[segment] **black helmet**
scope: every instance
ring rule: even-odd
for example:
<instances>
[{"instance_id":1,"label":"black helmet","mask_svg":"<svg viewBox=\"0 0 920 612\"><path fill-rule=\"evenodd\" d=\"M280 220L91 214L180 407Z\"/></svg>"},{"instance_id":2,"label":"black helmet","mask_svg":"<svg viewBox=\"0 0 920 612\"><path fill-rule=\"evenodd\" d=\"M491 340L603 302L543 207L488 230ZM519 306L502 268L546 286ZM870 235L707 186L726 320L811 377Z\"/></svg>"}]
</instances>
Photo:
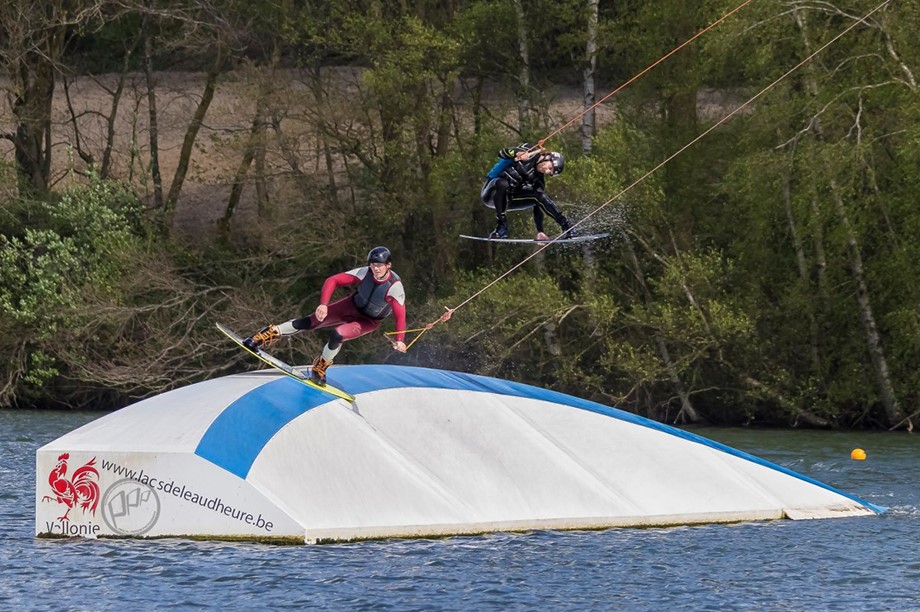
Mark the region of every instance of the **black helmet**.
<instances>
[{"instance_id":1,"label":"black helmet","mask_svg":"<svg viewBox=\"0 0 920 612\"><path fill-rule=\"evenodd\" d=\"M564 159L561 153L553 151L548 153L549 158L553 165L553 177L561 174L564 168Z\"/></svg>"},{"instance_id":2,"label":"black helmet","mask_svg":"<svg viewBox=\"0 0 920 612\"><path fill-rule=\"evenodd\" d=\"M377 246L370 250L367 257L367 264L376 263L386 264L391 262L391 252L387 247L381 246Z\"/></svg>"}]
</instances>

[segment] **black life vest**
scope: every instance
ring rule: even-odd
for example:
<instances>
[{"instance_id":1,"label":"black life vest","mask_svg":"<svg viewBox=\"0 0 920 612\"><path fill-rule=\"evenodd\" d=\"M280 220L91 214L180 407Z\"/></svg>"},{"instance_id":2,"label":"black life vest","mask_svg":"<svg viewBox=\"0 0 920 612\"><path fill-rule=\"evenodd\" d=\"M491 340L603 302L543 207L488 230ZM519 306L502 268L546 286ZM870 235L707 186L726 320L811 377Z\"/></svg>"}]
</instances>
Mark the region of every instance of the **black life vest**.
<instances>
[{"instance_id":1,"label":"black life vest","mask_svg":"<svg viewBox=\"0 0 920 612\"><path fill-rule=\"evenodd\" d=\"M540 156L538 155L528 160L514 160L499 174L508 180L509 189L514 190L519 188L523 185L528 185L531 189L535 187L543 188L544 184L544 175L537 170L537 162Z\"/></svg>"},{"instance_id":2,"label":"black life vest","mask_svg":"<svg viewBox=\"0 0 920 612\"><path fill-rule=\"evenodd\" d=\"M353 302L358 311L365 316L376 319L384 319L392 313L392 307L385 299L391 287L400 281L400 277L391 270L388 279L382 283L376 283L373 273L368 266L364 276L352 297Z\"/></svg>"}]
</instances>

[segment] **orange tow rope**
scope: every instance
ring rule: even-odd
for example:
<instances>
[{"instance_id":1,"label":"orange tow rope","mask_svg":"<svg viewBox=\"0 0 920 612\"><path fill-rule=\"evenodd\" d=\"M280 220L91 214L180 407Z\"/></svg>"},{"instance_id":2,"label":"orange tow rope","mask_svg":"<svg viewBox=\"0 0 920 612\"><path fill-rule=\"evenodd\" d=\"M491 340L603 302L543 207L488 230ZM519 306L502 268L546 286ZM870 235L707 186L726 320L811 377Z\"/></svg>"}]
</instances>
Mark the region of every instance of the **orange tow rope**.
<instances>
[{"instance_id":1,"label":"orange tow rope","mask_svg":"<svg viewBox=\"0 0 920 612\"><path fill-rule=\"evenodd\" d=\"M385 332L386 336L396 335L400 333L410 333L419 332L406 347L406 353L412 345L417 342L422 335L439 323L448 321L455 310L445 306L446 312L443 314L436 320L428 324L424 327L420 328L403 330L402 332L398 331L389 332Z\"/></svg>"}]
</instances>

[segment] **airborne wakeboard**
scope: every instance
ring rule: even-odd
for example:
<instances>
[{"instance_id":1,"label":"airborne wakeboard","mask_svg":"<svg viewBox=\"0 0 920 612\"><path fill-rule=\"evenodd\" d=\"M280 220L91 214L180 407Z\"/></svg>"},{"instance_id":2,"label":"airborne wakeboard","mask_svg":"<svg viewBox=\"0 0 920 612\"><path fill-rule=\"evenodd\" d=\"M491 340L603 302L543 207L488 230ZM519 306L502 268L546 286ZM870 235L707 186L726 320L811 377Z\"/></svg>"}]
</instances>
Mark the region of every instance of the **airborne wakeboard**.
<instances>
[{"instance_id":1,"label":"airborne wakeboard","mask_svg":"<svg viewBox=\"0 0 920 612\"><path fill-rule=\"evenodd\" d=\"M598 233L587 235L579 235L572 238L562 238L556 239L550 238L546 240L527 239L521 238L517 239L513 238L495 238L465 235L460 235L461 238L480 241L500 243L523 244L565 244L591 241L603 238L609 237L610 233Z\"/></svg>"},{"instance_id":2,"label":"airborne wakeboard","mask_svg":"<svg viewBox=\"0 0 920 612\"><path fill-rule=\"evenodd\" d=\"M298 370L277 358L260 349L253 350L243 344L243 340L235 333L221 324L216 322L217 328L225 335L246 351L258 358L265 363L292 378L310 387L353 403L356 399L350 394L329 384L321 385L313 381L307 376Z\"/></svg>"}]
</instances>

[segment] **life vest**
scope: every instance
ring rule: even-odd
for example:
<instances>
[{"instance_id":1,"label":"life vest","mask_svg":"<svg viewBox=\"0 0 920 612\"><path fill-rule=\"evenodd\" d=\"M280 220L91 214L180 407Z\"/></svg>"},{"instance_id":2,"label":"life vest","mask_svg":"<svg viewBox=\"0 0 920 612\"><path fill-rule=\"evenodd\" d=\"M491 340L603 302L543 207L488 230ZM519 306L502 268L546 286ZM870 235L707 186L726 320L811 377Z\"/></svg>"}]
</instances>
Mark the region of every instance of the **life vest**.
<instances>
[{"instance_id":1,"label":"life vest","mask_svg":"<svg viewBox=\"0 0 920 612\"><path fill-rule=\"evenodd\" d=\"M504 175L507 179L511 189L516 189L525 185L542 187L544 184L544 175L539 172L536 168L536 158L524 161L516 161L505 170Z\"/></svg>"},{"instance_id":2,"label":"life vest","mask_svg":"<svg viewBox=\"0 0 920 612\"><path fill-rule=\"evenodd\" d=\"M368 267L365 274L352 297L353 302L357 310L365 316L376 319L384 319L392 313L392 306L385 300L392 286L400 282L400 277L391 270L388 279L382 283L377 283L374 278L373 273Z\"/></svg>"}]
</instances>

